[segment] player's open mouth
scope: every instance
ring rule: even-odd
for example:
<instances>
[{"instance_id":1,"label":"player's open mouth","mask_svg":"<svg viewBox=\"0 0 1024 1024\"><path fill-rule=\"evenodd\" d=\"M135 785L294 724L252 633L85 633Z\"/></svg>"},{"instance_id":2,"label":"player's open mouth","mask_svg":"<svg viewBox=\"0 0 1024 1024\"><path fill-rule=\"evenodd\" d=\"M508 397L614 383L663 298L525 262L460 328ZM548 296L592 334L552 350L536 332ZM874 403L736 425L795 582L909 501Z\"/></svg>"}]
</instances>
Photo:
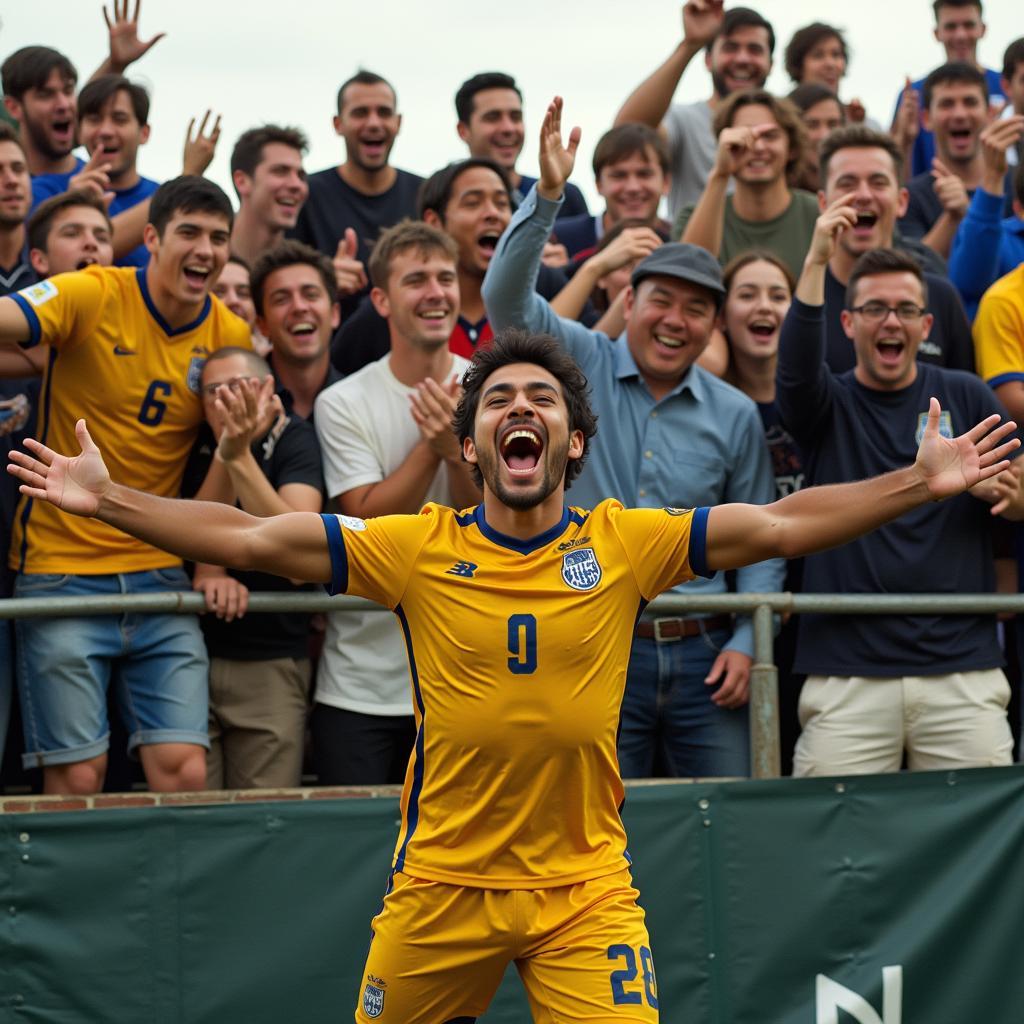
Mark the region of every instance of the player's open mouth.
<instances>
[{"instance_id":1,"label":"player's open mouth","mask_svg":"<svg viewBox=\"0 0 1024 1024\"><path fill-rule=\"evenodd\" d=\"M89 266L97 264L97 259L93 256L84 256L75 266L77 271Z\"/></svg>"},{"instance_id":2,"label":"player's open mouth","mask_svg":"<svg viewBox=\"0 0 1024 1024\"><path fill-rule=\"evenodd\" d=\"M183 267L183 272L187 282L194 287L199 288L204 288L209 278L211 272L209 268L194 265Z\"/></svg>"},{"instance_id":3,"label":"player's open mouth","mask_svg":"<svg viewBox=\"0 0 1024 1024\"><path fill-rule=\"evenodd\" d=\"M529 475L537 468L543 451L543 439L535 429L528 427L517 427L507 432L501 441L500 449L502 458L512 475Z\"/></svg>"}]
</instances>

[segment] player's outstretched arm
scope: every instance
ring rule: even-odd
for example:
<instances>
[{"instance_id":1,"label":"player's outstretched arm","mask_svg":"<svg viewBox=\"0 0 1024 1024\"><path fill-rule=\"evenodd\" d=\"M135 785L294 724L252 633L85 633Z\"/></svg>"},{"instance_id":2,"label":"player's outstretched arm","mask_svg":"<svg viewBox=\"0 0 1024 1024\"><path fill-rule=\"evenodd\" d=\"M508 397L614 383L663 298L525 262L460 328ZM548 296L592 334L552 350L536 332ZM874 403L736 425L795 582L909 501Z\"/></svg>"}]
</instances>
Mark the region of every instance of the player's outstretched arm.
<instances>
[{"instance_id":1,"label":"player's outstretched arm","mask_svg":"<svg viewBox=\"0 0 1024 1024\"><path fill-rule=\"evenodd\" d=\"M89 435L84 419L75 426L82 453L74 457L63 456L32 438L25 441L30 454L12 450L8 470L21 481L20 491L36 500L47 501L70 514L96 518L161 549L193 561L261 571L314 582L329 582L332 573L325 530L318 514L298 512L261 519L225 504L162 498L116 484L111 480L100 451Z\"/></svg>"},{"instance_id":2,"label":"player's outstretched arm","mask_svg":"<svg viewBox=\"0 0 1024 1024\"><path fill-rule=\"evenodd\" d=\"M957 438L949 439L939 436L940 404L932 397L926 427L914 465L867 480L844 484L806 488L766 506L730 504L712 508L707 525L707 564L714 569L734 568L774 557L793 558L841 545L927 502L948 498L1007 469L1007 456L1021 444L1018 438L1005 439L1017 426L1011 421L999 425L999 415L990 416Z\"/></svg>"}]
</instances>

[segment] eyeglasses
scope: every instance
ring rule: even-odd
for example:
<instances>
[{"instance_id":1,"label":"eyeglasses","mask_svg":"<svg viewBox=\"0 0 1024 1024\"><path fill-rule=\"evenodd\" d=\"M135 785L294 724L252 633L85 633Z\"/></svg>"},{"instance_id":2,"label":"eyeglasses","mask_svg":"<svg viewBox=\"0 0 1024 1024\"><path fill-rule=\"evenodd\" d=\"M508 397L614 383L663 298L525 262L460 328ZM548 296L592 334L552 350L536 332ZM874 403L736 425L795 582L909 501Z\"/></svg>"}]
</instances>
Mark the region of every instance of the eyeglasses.
<instances>
[{"instance_id":1,"label":"eyeglasses","mask_svg":"<svg viewBox=\"0 0 1024 1024\"><path fill-rule=\"evenodd\" d=\"M919 319L927 313L926 309L911 302L901 302L894 306L888 305L880 301L870 301L857 307L850 307L850 312L860 314L866 321L877 322L884 320L892 311L901 322L908 323Z\"/></svg>"},{"instance_id":2,"label":"eyeglasses","mask_svg":"<svg viewBox=\"0 0 1024 1024\"><path fill-rule=\"evenodd\" d=\"M233 391L237 391L243 381L254 379L247 376L237 376L226 380L207 384L202 386L201 390L202 396L214 397L219 387L227 387Z\"/></svg>"}]
</instances>

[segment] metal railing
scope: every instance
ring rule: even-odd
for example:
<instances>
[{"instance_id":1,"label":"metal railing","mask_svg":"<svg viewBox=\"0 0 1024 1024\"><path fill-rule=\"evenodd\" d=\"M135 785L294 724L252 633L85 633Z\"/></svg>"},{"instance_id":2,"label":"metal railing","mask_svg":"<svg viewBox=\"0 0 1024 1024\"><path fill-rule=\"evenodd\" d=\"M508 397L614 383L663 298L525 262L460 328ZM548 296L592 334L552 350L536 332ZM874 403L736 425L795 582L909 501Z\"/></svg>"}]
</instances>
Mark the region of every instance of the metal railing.
<instances>
[{"instance_id":1,"label":"metal railing","mask_svg":"<svg viewBox=\"0 0 1024 1024\"><path fill-rule=\"evenodd\" d=\"M746 614L752 612L755 648L750 685L750 732L752 777L773 778L780 776L778 673L773 654L774 615L787 613L870 614L994 614L1005 612L1024 612L1024 594L797 594L787 592L704 595L663 594L648 606L644 618L700 612ZM206 598L198 592L168 592L143 595L109 595L69 598L13 598L0 600L0 618L67 617L128 612L141 613L203 613ZM249 595L248 612L319 612L345 610L389 611L378 604L359 598L344 596L330 597L324 593L264 592Z\"/></svg>"}]
</instances>

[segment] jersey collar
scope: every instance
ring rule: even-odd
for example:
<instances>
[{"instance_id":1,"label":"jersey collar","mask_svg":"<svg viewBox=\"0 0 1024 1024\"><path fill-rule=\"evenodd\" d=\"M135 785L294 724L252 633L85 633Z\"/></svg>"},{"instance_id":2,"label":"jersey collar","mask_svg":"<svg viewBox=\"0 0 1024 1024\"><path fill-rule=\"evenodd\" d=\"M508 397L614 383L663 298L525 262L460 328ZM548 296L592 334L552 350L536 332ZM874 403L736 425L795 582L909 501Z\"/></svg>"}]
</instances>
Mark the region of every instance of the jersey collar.
<instances>
[{"instance_id":1,"label":"jersey collar","mask_svg":"<svg viewBox=\"0 0 1024 1024\"><path fill-rule=\"evenodd\" d=\"M137 282L146 307L149 313L164 333L170 337L178 336L189 332L200 326L207 318L212 307L212 301L210 295L206 295L201 312L195 320L178 328L172 328L165 320L156 307L148 289L145 267L140 267L136 273Z\"/></svg>"},{"instance_id":2,"label":"jersey collar","mask_svg":"<svg viewBox=\"0 0 1024 1024\"><path fill-rule=\"evenodd\" d=\"M564 532L574 517L569 508L565 508L560 521L546 531L532 538L524 540L506 535L494 529L486 522L483 502L476 507L474 518L483 536L492 543L512 550L525 555L548 545Z\"/></svg>"}]
</instances>

